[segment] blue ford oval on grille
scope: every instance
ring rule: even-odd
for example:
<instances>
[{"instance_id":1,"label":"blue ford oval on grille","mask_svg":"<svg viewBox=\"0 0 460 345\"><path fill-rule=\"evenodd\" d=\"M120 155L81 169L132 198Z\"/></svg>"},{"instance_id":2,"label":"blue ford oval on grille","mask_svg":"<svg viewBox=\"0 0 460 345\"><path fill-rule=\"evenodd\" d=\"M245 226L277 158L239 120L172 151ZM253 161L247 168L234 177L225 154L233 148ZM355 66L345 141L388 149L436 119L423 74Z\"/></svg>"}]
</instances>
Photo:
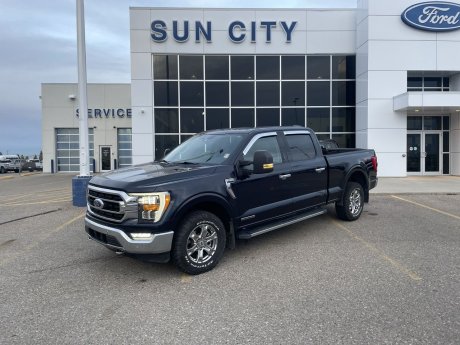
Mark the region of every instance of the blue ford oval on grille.
<instances>
[{"instance_id":1,"label":"blue ford oval on grille","mask_svg":"<svg viewBox=\"0 0 460 345\"><path fill-rule=\"evenodd\" d=\"M401 14L401 18L404 23L417 29L429 31L434 31L439 32L460 29L460 4L448 2L424 2L409 7Z\"/></svg>"}]
</instances>

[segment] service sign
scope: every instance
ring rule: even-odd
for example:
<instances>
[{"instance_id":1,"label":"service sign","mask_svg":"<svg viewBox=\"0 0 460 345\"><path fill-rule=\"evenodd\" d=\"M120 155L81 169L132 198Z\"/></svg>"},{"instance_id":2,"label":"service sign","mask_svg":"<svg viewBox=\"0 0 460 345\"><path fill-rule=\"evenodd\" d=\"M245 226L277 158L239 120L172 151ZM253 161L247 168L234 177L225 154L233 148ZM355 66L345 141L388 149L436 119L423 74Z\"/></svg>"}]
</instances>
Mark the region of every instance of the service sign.
<instances>
[{"instance_id":1,"label":"service sign","mask_svg":"<svg viewBox=\"0 0 460 345\"><path fill-rule=\"evenodd\" d=\"M401 14L401 18L404 23L410 26L421 30L438 32L449 31L460 29L460 4L448 2L443 2L429 2L419 3L409 7Z\"/></svg>"}]
</instances>

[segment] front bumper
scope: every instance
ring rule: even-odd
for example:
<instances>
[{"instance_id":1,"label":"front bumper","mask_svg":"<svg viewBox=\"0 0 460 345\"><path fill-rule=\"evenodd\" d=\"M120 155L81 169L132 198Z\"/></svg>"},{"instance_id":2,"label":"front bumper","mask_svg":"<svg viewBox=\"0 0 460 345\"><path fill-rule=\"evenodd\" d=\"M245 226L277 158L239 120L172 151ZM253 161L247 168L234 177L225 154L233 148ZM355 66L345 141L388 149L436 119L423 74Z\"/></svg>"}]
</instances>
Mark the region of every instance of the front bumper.
<instances>
[{"instance_id":1,"label":"front bumper","mask_svg":"<svg viewBox=\"0 0 460 345\"><path fill-rule=\"evenodd\" d=\"M173 231L155 234L151 240L134 240L121 230L116 228L100 224L86 217L85 220L85 230L90 238L112 250L124 252L132 254L156 254L169 252L171 249L173 237Z\"/></svg>"}]
</instances>

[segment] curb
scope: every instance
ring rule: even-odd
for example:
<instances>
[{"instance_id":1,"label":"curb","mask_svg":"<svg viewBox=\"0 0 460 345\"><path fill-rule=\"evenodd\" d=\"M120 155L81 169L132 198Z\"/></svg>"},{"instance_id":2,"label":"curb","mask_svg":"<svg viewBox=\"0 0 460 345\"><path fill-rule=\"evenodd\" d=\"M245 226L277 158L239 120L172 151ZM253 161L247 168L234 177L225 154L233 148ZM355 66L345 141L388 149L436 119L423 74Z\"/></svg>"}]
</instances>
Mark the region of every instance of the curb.
<instances>
[{"instance_id":1,"label":"curb","mask_svg":"<svg viewBox=\"0 0 460 345\"><path fill-rule=\"evenodd\" d=\"M0 176L0 180L2 180L11 179L15 177L13 176L2 176L1 178Z\"/></svg>"}]
</instances>

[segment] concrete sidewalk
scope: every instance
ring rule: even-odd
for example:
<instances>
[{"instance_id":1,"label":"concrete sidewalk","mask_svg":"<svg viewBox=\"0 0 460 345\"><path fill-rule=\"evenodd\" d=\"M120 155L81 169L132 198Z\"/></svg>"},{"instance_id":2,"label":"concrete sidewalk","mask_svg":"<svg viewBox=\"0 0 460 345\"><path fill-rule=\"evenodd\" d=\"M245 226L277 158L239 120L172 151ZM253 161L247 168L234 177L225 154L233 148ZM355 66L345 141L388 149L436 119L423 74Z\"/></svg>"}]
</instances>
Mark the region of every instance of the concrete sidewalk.
<instances>
[{"instance_id":1,"label":"concrete sidewalk","mask_svg":"<svg viewBox=\"0 0 460 345\"><path fill-rule=\"evenodd\" d=\"M408 177L397 178L385 177L380 177L378 183L377 187L371 190L371 193L376 194L448 194L452 193L456 194L460 194L460 176L412 176Z\"/></svg>"}]
</instances>

